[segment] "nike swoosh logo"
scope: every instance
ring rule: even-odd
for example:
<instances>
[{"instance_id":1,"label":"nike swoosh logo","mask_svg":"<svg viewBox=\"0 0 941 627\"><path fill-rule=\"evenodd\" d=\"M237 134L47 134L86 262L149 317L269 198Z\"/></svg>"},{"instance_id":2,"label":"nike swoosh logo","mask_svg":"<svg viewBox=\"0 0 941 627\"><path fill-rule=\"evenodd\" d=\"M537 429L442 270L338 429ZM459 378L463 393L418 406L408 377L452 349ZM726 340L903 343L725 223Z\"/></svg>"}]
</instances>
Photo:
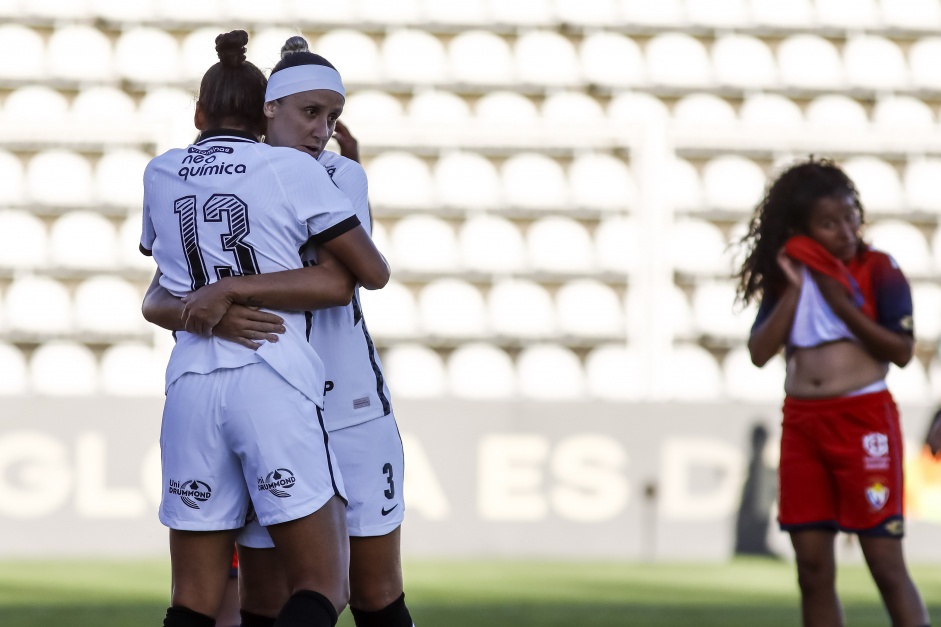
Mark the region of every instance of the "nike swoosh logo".
<instances>
[{"instance_id":1,"label":"nike swoosh logo","mask_svg":"<svg viewBox=\"0 0 941 627\"><path fill-rule=\"evenodd\" d=\"M388 509L382 508L381 513L382 516L386 516L392 512L398 505L398 503L387 510Z\"/></svg>"}]
</instances>

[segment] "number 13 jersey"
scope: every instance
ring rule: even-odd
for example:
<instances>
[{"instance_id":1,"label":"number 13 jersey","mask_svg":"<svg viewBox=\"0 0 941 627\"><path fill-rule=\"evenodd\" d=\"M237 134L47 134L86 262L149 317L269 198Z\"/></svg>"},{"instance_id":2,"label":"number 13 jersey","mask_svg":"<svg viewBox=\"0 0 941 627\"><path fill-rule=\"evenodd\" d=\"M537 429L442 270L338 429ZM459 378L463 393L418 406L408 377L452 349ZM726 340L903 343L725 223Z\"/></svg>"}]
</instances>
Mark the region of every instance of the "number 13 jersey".
<instances>
[{"instance_id":1,"label":"number 13 jersey","mask_svg":"<svg viewBox=\"0 0 941 627\"><path fill-rule=\"evenodd\" d=\"M265 273L302 268L299 251L309 239L322 244L360 224L347 197L338 190L320 163L292 148L276 148L256 141L249 135L232 131L205 133L195 145L171 150L151 160L144 173L144 200L141 251L154 257L161 272L160 284L178 298L227 276ZM267 362L287 381L322 408L325 367L308 341L304 312L279 311L287 331L277 343L264 343L255 351L231 342L180 331L167 367L166 387L187 371L204 374L223 368L234 368L261 361Z\"/></svg>"}]
</instances>

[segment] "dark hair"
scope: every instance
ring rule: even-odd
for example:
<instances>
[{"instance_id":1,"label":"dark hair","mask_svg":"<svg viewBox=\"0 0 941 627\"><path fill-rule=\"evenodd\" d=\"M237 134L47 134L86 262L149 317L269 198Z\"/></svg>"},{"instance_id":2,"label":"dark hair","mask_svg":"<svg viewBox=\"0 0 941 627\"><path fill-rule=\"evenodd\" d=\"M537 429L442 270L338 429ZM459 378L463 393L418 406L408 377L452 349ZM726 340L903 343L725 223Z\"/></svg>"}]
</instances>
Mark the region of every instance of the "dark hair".
<instances>
[{"instance_id":1,"label":"dark hair","mask_svg":"<svg viewBox=\"0 0 941 627\"><path fill-rule=\"evenodd\" d=\"M807 233L810 216L816 202L822 198L850 196L858 210L860 223L864 223L864 212L857 189L851 179L833 161L811 157L791 166L778 176L768 187L764 197L755 209L747 233L738 244L748 252L739 272L735 275L739 282L737 289L737 300L746 305L757 296L761 297L770 290L775 291L783 287L786 280L776 260L777 253L787 240L794 235Z\"/></svg>"},{"instance_id":2,"label":"dark hair","mask_svg":"<svg viewBox=\"0 0 941 627\"><path fill-rule=\"evenodd\" d=\"M253 63L246 61L245 48L248 41L248 34L242 30L237 30L218 35L215 40L215 48L220 61L209 68L201 79L198 101L204 112L210 126L217 127L227 122L237 121L243 124L258 135L263 135L266 125L266 119L263 110L267 80L262 72Z\"/></svg>"},{"instance_id":3,"label":"dark hair","mask_svg":"<svg viewBox=\"0 0 941 627\"><path fill-rule=\"evenodd\" d=\"M321 56L310 52L308 43L302 36L292 36L286 41L281 50L281 59L272 70L271 75L281 70L302 65L321 65L336 69L328 60Z\"/></svg>"}]
</instances>

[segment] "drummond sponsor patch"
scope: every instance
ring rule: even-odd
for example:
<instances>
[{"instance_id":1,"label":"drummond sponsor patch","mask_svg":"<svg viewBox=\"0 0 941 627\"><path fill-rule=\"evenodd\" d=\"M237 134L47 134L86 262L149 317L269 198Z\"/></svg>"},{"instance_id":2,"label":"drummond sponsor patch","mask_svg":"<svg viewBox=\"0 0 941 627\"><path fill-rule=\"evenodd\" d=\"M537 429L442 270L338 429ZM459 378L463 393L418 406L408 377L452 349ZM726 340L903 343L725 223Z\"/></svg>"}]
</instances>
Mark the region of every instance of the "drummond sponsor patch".
<instances>
[{"instance_id":1,"label":"drummond sponsor patch","mask_svg":"<svg viewBox=\"0 0 941 627\"><path fill-rule=\"evenodd\" d=\"M268 491L272 494L280 498L289 498L291 495L288 491L296 484L296 479L292 471L285 468L279 468L274 471L270 472L264 477L259 477L257 483L258 491Z\"/></svg>"},{"instance_id":2,"label":"drummond sponsor patch","mask_svg":"<svg viewBox=\"0 0 941 627\"><path fill-rule=\"evenodd\" d=\"M170 480L168 489L168 493L174 495L179 495L184 504L193 509L200 509L199 503L204 503L211 498L211 487L205 482L198 480L192 480L180 481Z\"/></svg>"}]
</instances>

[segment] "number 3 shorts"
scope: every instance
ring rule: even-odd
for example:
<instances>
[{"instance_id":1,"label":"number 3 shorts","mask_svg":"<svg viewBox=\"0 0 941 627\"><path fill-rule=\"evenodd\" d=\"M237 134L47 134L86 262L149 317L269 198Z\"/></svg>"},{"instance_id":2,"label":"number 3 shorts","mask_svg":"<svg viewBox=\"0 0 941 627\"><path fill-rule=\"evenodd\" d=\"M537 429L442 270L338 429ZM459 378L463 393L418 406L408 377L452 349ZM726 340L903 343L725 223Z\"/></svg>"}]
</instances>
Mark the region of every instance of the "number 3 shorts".
<instances>
[{"instance_id":1,"label":"number 3 shorts","mask_svg":"<svg viewBox=\"0 0 941 627\"><path fill-rule=\"evenodd\" d=\"M171 529L201 531L235 529L243 527L252 508L262 525L271 525L301 518L318 510L334 495L345 497L342 479L324 431L319 407L263 362L236 368L216 370L208 374L186 373L168 388L160 436L163 490L158 519Z\"/></svg>"},{"instance_id":2,"label":"number 3 shorts","mask_svg":"<svg viewBox=\"0 0 941 627\"><path fill-rule=\"evenodd\" d=\"M336 453L338 464L344 479L348 499L347 512L347 523L350 537L369 537L385 535L400 526L404 518L404 502L402 496L404 462L402 444L394 417L391 413L385 416L328 433L331 447ZM237 540L238 544L253 548L272 548L273 544L266 531L256 522L250 522L240 534Z\"/></svg>"}]
</instances>

